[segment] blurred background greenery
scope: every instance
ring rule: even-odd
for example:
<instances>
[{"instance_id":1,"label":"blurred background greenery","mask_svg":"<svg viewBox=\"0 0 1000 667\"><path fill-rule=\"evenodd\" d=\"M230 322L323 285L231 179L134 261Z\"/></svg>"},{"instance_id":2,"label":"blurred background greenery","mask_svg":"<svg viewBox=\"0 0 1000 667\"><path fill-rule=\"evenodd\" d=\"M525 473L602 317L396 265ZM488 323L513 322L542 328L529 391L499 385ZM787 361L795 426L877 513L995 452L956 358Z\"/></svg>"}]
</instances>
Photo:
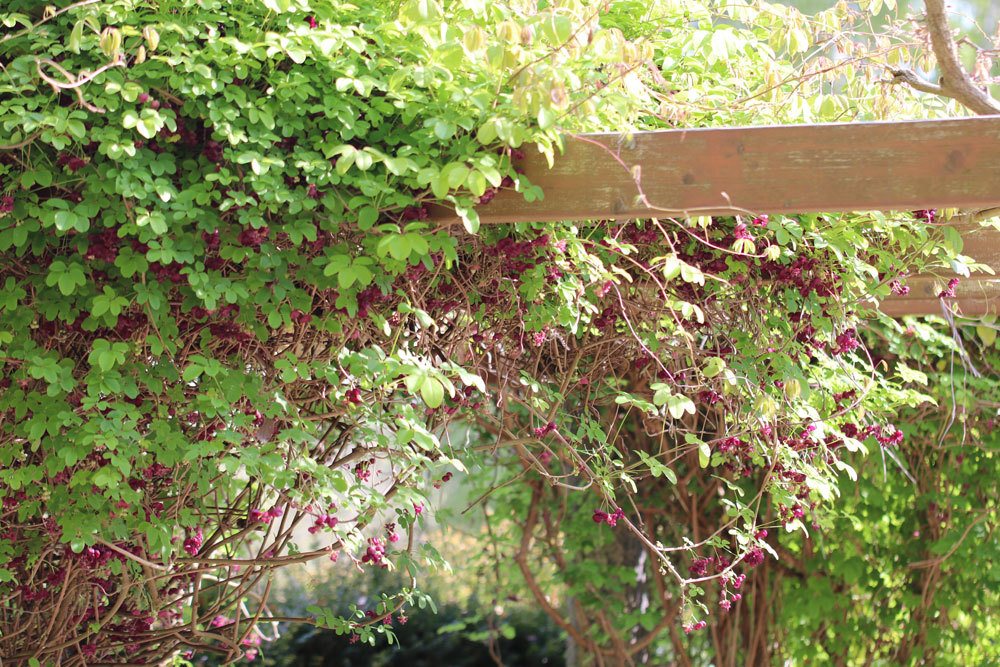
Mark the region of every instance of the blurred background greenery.
<instances>
[{"instance_id":1,"label":"blurred background greenery","mask_svg":"<svg viewBox=\"0 0 1000 667\"><path fill-rule=\"evenodd\" d=\"M971 28L977 24L983 27L987 33L991 31L990 26L996 26L1000 16L1000 2L996 0L952 0L950 4L955 14L956 19L966 24L962 27ZM827 9L835 5L838 0L788 0L784 3L793 6L807 13L811 13ZM900 16L919 13L923 7L923 0L897 0L898 11ZM892 11L887 8L882 11L887 14Z\"/></svg>"}]
</instances>

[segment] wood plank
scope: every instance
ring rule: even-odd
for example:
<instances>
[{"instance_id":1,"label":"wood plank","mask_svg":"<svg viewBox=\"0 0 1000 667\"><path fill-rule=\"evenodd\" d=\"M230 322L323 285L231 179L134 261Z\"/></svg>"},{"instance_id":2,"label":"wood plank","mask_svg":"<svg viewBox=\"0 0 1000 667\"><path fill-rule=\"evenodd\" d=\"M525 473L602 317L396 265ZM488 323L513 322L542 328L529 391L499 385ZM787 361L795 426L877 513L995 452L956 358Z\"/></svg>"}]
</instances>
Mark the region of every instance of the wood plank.
<instances>
[{"instance_id":1,"label":"wood plank","mask_svg":"<svg viewBox=\"0 0 1000 667\"><path fill-rule=\"evenodd\" d=\"M531 152L515 166L546 194L542 201L527 202L515 191L501 191L491 202L477 209L483 223L577 220L737 213L790 213L1000 206L1000 116L946 120L675 130L636 133L626 140L616 134L589 134L567 137L565 151L550 170L543 156ZM447 211L436 211L437 219L454 215ZM638 168L638 185L630 169ZM640 186L647 200L639 199Z\"/></svg>"},{"instance_id":2,"label":"wood plank","mask_svg":"<svg viewBox=\"0 0 1000 667\"><path fill-rule=\"evenodd\" d=\"M944 314L943 301L938 296L946 280L929 276L915 276L906 282L911 290L907 296L893 296L880 303L881 310L892 317L907 315L940 315ZM957 290L958 300L946 300L950 307L957 302L957 312L964 317L978 317L989 313L1000 314L1000 280L965 278Z\"/></svg>"},{"instance_id":3,"label":"wood plank","mask_svg":"<svg viewBox=\"0 0 1000 667\"><path fill-rule=\"evenodd\" d=\"M892 296L881 304L882 310L891 316L910 315L942 315L942 304L938 295L951 275L936 276L915 276L906 281L911 293L904 297ZM968 278L962 278L957 290L958 312L967 317L975 317L990 313L1000 314L1000 278L982 273L978 273ZM993 229L971 224L956 225L962 234L964 245L963 253L981 263L991 267L1000 275L1000 233Z\"/></svg>"},{"instance_id":4,"label":"wood plank","mask_svg":"<svg viewBox=\"0 0 1000 667\"><path fill-rule=\"evenodd\" d=\"M978 117L946 120L672 130L637 133L626 138L616 134L590 134L567 137L565 151L550 169L542 155L530 154L516 164L530 182L541 187L545 195L542 201L526 202L520 193L505 190L477 210L484 224L750 213L791 213L942 208L990 208L1000 206L1000 117ZM889 299L884 308L893 315L941 313L932 278L913 278L910 297ZM961 311L971 316L997 309L1000 298L997 284L984 277L980 280L965 280L959 289ZM965 253L1000 272L1000 233L977 231L967 237ZM431 216L441 222L455 219L454 212L440 207Z\"/></svg>"}]
</instances>

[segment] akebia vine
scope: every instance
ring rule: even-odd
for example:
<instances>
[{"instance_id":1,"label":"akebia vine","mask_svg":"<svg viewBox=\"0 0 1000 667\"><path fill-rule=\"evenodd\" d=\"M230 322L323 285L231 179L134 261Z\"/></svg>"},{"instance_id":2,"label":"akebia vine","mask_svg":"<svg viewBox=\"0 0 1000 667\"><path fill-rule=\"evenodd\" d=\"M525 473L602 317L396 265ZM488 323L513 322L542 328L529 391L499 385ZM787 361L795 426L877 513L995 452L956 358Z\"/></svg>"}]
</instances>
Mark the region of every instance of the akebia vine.
<instances>
[{"instance_id":1,"label":"akebia vine","mask_svg":"<svg viewBox=\"0 0 1000 667\"><path fill-rule=\"evenodd\" d=\"M684 64L680 52L705 41L713 17L699 3L449 2L110 0L52 7L12 0L0 16L0 388L0 652L6 664L157 664L179 653L254 658L276 617L267 603L274 571L314 559L349 559L362 568L398 568L416 583L345 619L317 606L303 619L370 642L425 597L416 588L420 569L439 558L413 537L432 490L471 466L499 466L519 476L531 498L504 530L521 531L511 556L531 582L530 543L575 533L590 544L627 537L685 600L682 618L656 619L694 633L739 601L746 574L772 556L777 533L823 526L845 451L898 447L907 430L886 418L897 406L924 401L921 392L872 362L857 331L882 297L905 288L906 271L945 265L961 251L928 215L820 215L483 226L474 213L504 187L543 197L515 168L519 151L540 150L557 160L560 133L735 120L763 113L781 121L779 106L706 111L680 88L725 88L730 67L754 85L789 69L796 43L756 50L752 45L777 29L769 15L734 15L729 60ZM665 482L678 493L705 494L711 528L659 525L642 494ZM575 640L600 655L622 617L608 626L566 627ZM438 224L427 214L432 203L455 207L463 224ZM568 494L580 499L580 517L548 510ZM704 582L718 583L722 598L708 602ZM475 442L454 436L456 424L476 435Z\"/></svg>"}]
</instances>

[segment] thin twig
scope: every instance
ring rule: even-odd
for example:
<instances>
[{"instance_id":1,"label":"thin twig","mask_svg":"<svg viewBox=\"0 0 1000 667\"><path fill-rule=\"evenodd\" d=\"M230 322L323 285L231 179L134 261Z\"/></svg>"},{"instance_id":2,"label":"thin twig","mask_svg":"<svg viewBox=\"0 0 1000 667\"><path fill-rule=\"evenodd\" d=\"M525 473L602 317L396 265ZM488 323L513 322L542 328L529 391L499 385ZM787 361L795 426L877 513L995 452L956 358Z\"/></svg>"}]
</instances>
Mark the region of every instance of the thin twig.
<instances>
[{"instance_id":1,"label":"thin twig","mask_svg":"<svg viewBox=\"0 0 1000 667\"><path fill-rule=\"evenodd\" d=\"M908 70L898 70L893 72L895 80L906 83L917 90L952 98L978 115L1000 115L1000 103L974 82L961 63L956 42L953 36L944 4L944 0L925 0L926 16L926 24L935 57L942 74L938 84L927 82Z\"/></svg>"},{"instance_id":2,"label":"thin twig","mask_svg":"<svg viewBox=\"0 0 1000 667\"><path fill-rule=\"evenodd\" d=\"M45 23L65 13L81 7L98 3L101 0L82 0L55 11L30 26L19 31L3 37L0 41L2 43L22 36L31 32L36 28Z\"/></svg>"}]
</instances>

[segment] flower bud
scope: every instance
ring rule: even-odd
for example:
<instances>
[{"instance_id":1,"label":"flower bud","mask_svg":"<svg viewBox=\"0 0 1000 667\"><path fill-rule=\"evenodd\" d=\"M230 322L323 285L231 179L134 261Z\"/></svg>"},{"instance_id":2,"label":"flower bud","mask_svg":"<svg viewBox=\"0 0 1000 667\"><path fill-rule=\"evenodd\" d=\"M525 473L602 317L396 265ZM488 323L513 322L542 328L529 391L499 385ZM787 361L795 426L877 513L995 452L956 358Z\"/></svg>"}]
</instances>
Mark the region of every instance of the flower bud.
<instances>
[{"instance_id":1,"label":"flower bud","mask_svg":"<svg viewBox=\"0 0 1000 667\"><path fill-rule=\"evenodd\" d=\"M534 30L530 25L525 25L521 27L519 39L522 46L530 46L534 39Z\"/></svg>"},{"instance_id":2,"label":"flower bud","mask_svg":"<svg viewBox=\"0 0 1000 667\"><path fill-rule=\"evenodd\" d=\"M154 51L157 49L160 39L158 32L151 26L146 26L143 30L143 36L145 40L149 51Z\"/></svg>"},{"instance_id":3,"label":"flower bud","mask_svg":"<svg viewBox=\"0 0 1000 667\"><path fill-rule=\"evenodd\" d=\"M102 32L100 38L99 45L103 53L109 57L113 57L119 53L122 45L122 37L121 33L117 28L107 27Z\"/></svg>"},{"instance_id":4,"label":"flower bud","mask_svg":"<svg viewBox=\"0 0 1000 667\"><path fill-rule=\"evenodd\" d=\"M520 38L521 29L519 25L512 21L505 21L498 27L498 35L501 40L506 43L512 43L519 42Z\"/></svg>"},{"instance_id":5,"label":"flower bud","mask_svg":"<svg viewBox=\"0 0 1000 667\"><path fill-rule=\"evenodd\" d=\"M476 26L468 30L465 34L463 40L466 49L471 52L476 52L482 49L485 44L485 36L483 31L480 27Z\"/></svg>"},{"instance_id":6,"label":"flower bud","mask_svg":"<svg viewBox=\"0 0 1000 667\"><path fill-rule=\"evenodd\" d=\"M778 406L774 400L766 394L761 394L757 399L754 406L760 415L767 419L771 418L776 414Z\"/></svg>"},{"instance_id":7,"label":"flower bud","mask_svg":"<svg viewBox=\"0 0 1000 667\"><path fill-rule=\"evenodd\" d=\"M789 400L795 400L801 395L801 386L799 380L795 379L790 379L785 381L784 389L784 393Z\"/></svg>"}]
</instances>

